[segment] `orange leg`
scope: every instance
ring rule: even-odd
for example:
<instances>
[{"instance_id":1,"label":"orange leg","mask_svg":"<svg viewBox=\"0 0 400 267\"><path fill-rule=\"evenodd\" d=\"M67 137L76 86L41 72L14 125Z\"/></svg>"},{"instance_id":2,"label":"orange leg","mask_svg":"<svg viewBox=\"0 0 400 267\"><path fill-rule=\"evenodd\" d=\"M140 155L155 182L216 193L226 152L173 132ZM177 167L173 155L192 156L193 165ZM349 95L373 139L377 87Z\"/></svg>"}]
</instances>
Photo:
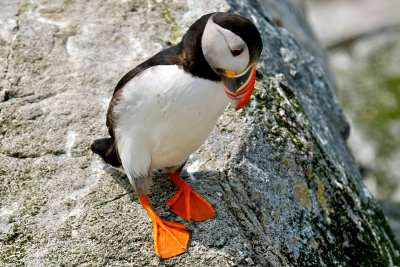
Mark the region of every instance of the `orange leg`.
<instances>
[{"instance_id":1,"label":"orange leg","mask_svg":"<svg viewBox=\"0 0 400 267\"><path fill-rule=\"evenodd\" d=\"M214 218L215 214L214 210L211 205L191 188L177 173L172 173L174 174L169 174L171 180L178 186L179 190L168 202L166 206L174 213L190 222L195 221L202 221L208 219Z\"/></svg>"},{"instance_id":2,"label":"orange leg","mask_svg":"<svg viewBox=\"0 0 400 267\"><path fill-rule=\"evenodd\" d=\"M144 208L148 213L153 223L154 235L154 240L155 252L158 257L165 258L169 258L186 252L190 234L186 229L186 226L181 224L176 223L162 220L152 209L149 204L149 200L146 195L142 195L139 199L139 201Z\"/></svg>"}]
</instances>

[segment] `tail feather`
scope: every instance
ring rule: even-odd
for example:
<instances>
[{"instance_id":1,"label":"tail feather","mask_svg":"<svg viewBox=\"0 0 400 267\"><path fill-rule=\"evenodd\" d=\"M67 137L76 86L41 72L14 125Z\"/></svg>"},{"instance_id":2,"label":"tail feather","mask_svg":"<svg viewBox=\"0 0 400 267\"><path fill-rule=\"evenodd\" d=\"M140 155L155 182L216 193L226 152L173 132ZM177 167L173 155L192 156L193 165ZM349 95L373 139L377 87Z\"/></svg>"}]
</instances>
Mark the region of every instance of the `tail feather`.
<instances>
[{"instance_id":1,"label":"tail feather","mask_svg":"<svg viewBox=\"0 0 400 267\"><path fill-rule=\"evenodd\" d=\"M105 162L110 164L113 166L117 167L121 166L121 163L116 145L113 138L102 138L94 141L91 145L91 150L95 153L101 156Z\"/></svg>"}]
</instances>

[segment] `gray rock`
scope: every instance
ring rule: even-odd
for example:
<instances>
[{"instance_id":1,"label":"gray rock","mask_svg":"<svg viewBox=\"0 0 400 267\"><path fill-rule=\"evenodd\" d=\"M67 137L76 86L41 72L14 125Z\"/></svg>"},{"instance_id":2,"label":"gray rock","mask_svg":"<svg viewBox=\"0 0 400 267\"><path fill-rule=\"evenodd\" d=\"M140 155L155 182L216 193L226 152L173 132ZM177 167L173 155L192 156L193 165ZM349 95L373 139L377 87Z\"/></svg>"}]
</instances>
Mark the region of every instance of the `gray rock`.
<instances>
[{"instance_id":1,"label":"gray rock","mask_svg":"<svg viewBox=\"0 0 400 267\"><path fill-rule=\"evenodd\" d=\"M399 265L399 248L378 205L363 184L345 141L349 129L339 107L326 69L298 43L288 31L273 25L265 8L256 2L250 6L244 1L170 1L90 2L78 0L32 3L10 1L1 3L0 48L1 68L0 143L0 262L4 265L40 266L45 265L209 265L213 266L252 265L292 266L297 265ZM106 135L105 114L113 88L122 75L149 56L171 44L176 43L190 24L205 12L229 10L251 17L263 33L264 49L259 67L259 76L250 105L238 113L228 108L207 141L191 158L183 175L191 186L214 206L217 215L215 219L190 225L192 229L190 252L161 262L154 254L151 222L137 201L125 175L107 165L89 151L89 145L95 139ZM149 198L156 212L164 219L186 223L163 208L176 189L163 172L155 171L153 188ZM282 17L293 16L297 13L284 13ZM288 11L295 7L287 2ZM279 8L271 0L270 5Z\"/></svg>"}]
</instances>

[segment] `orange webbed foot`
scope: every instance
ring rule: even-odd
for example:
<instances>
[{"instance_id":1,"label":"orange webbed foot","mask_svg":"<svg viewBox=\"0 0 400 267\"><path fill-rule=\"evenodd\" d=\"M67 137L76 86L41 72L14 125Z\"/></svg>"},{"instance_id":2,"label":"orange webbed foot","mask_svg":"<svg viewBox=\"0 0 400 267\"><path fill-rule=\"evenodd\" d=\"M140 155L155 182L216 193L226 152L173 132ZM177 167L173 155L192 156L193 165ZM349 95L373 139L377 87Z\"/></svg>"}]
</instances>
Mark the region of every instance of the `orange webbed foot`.
<instances>
[{"instance_id":1,"label":"orange webbed foot","mask_svg":"<svg viewBox=\"0 0 400 267\"><path fill-rule=\"evenodd\" d=\"M158 257L165 258L169 258L183 253L187 251L187 249L190 233L186 230L186 226L181 224L162 220L150 207L148 198L145 194L139 198L139 201L148 213L153 223L154 235L154 240L155 252Z\"/></svg>"},{"instance_id":2,"label":"orange webbed foot","mask_svg":"<svg viewBox=\"0 0 400 267\"><path fill-rule=\"evenodd\" d=\"M179 190L168 202L166 206L174 213L190 222L195 221L201 221L213 218L215 217L215 212L211 205L203 198L192 189L177 173L172 173L174 174L169 174L172 181L178 186Z\"/></svg>"}]
</instances>

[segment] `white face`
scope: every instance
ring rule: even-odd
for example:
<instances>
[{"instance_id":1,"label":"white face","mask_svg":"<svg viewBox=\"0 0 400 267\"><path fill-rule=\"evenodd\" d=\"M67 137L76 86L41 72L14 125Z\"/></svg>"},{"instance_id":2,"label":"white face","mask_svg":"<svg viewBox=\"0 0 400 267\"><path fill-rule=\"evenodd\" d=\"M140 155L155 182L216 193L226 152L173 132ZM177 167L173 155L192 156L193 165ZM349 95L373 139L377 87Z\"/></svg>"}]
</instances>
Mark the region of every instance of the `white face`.
<instances>
[{"instance_id":1,"label":"white face","mask_svg":"<svg viewBox=\"0 0 400 267\"><path fill-rule=\"evenodd\" d=\"M239 74L246 70L249 64L249 51L247 45L239 36L215 23L211 17L210 17L204 30L201 42L203 53L208 64L219 74L225 74L227 70L233 71L237 74ZM238 55L232 55L239 51L242 52Z\"/></svg>"}]
</instances>

